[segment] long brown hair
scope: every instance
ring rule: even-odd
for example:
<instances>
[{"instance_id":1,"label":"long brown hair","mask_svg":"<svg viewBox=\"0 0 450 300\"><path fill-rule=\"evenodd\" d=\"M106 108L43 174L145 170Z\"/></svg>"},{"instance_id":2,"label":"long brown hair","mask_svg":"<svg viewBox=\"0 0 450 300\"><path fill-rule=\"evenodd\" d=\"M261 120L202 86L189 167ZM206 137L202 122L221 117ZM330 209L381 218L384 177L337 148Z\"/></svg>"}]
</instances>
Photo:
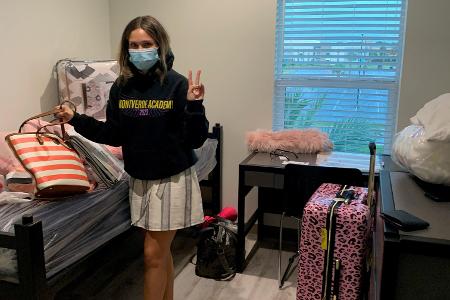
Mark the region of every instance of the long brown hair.
<instances>
[{"instance_id":1,"label":"long brown hair","mask_svg":"<svg viewBox=\"0 0 450 300\"><path fill-rule=\"evenodd\" d=\"M160 22L152 16L140 16L130 21L123 31L120 45L119 58L119 64L120 70L119 83L125 83L130 78L135 76L130 68L129 53L129 37L132 31L136 29L142 29L150 36L154 39L158 47L158 54L160 59L159 66L155 72L159 75L161 84L163 82L168 70L166 58L170 48L170 41L169 36Z\"/></svg>"}]
</instances>

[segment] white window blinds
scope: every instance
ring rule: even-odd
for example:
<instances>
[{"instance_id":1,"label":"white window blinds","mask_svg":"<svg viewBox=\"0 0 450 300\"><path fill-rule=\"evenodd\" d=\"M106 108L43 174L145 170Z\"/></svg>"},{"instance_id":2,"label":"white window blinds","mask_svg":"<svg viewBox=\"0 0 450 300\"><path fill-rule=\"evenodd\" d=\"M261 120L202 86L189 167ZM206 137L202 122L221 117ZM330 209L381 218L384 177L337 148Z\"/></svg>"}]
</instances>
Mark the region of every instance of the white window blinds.
<instances>
[{"instance_id":1,"label":"white window blinds","mask_svg":"<svg viewBox=\"0 0 450 300\"><path fill-rule=\"evenodd\" d=\"M376 141L380 153L389 153L395 127L402 54L405 8L405 0L366 0L362 1L354 0L345 1L339 0L320 1L316 0L304 1L278 0L277 16L275 72L275 91L273 105L273 130L314 127L328 133L335 145L334 151L353 152L368 152L368 141Z\"/></svg>"}]
</instances>

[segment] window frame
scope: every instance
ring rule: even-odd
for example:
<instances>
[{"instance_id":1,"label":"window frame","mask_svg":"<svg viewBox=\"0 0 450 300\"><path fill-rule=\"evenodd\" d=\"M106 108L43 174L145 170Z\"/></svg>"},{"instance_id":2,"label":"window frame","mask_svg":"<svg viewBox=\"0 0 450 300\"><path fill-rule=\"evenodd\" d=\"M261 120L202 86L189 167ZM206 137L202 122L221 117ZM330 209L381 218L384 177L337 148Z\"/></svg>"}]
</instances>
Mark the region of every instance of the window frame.
<instances>
[{"instance_id":1,"label":"window frame","mask_svg":"<svg viewBox=\"0 0 450 300\"><path fill-rule=\"evenodd\" d=\"M277 15L275 45L274 86L274 92L272 106L272 129L275 131L286 129L292 129L292 127L286 127L285 111L286 101L286 87L298 88L305 87L312 88L316 87L337 88L366 89L382 89L388 91L388 98L386 115L385 119L388 123L384 126L386 130L381 135L384 142L381 146L383 154L390 153L391 144L396 131L399 96L401 78L403 58L404 39L406 23L406 16L407 0L396 0L401 1L401 5L398 44L398 50L396 58L398 60L397 67L397 72L395 76L392 80L386 79L367 79L369 78L352 79L336 77L334 78L308 77L303 75L287 74L283 74L283 67L285 47L285 42L284 34L285 32L284 13L286 6L286 2L313 2L305 0L295 1L277 0ZM350 2L348 1L342 0L342 2ZM344 150L343 152L353 152Z\"/></svg>"}]
</instances>

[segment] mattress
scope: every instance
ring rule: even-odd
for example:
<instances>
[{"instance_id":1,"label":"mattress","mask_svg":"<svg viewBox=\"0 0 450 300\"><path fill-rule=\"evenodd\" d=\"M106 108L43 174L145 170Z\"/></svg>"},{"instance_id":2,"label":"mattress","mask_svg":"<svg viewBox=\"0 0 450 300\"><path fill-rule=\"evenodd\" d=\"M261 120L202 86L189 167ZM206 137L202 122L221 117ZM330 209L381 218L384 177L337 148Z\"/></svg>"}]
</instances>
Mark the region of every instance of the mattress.
<instances>
[{"instance_id":1,"label":"mattress","mask_svg":"<svg viewBox=\"0 0 450 300\"><path fill-rule=\"evenodd\" d=\"M13 223L20 223L22 214L32 214L35 221L41 221L43 228L44 252L47 277L51 277L58 272L91 252L108 241L131 228L128 195L128 178L125 178L109 189L99 189L90 193L75 196L59 201L32 201L25 203L4 204L0 206L0 230L13 233L14 229ZM17 264L15 250L0 248L0 279L10 281L17 282Z\"/></svg>"}]
</instances>

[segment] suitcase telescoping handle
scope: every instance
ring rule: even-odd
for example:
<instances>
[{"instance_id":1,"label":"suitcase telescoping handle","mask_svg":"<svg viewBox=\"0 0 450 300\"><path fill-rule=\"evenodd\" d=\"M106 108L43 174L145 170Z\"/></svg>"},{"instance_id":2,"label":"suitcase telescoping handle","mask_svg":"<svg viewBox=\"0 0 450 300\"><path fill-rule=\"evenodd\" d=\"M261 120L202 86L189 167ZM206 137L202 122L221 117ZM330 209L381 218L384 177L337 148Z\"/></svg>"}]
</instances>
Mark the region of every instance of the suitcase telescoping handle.
<instances>
[{"instance_id":1,"label":"suitcase telescoping handle","mask_svg":"<svg viewBox=\"0 0 450 300\"><path fill-rule=\"evenodd\" d=\"M339 259L335 259L334 262L335 263L334 268L334 284L333 291L332 300L338 300L339 298L339 288L340 276L341 260Z\"/></svg>"},{"instance_id":2,"label":"suitcase telescoping handle","mask_svg":"<svg viewBox=\"0 0 450 300\"><path fill-rule=\"evenodd\" d=\"M372 209L373 204L374 206L373 196L374 192L375 174L375 168L376 150L376 146L374 142L369 142L370 158L369 174L368 183L368 195L367 202L368 206Z\"/></svg>"},{"instance_id":3,"label":"suitcase telescoping handle","mask_svg":"<svg viewBox=\"0 0 450 300\"><path fill-rule=\"evenodd\" d=\"M333 259L334 254L334 247L335 239L334 239L336 223L336 215L335 213L337 209L342 202L348 204L351 199L351 193L343 194L346 190L346 186L344 186L341 192L339 192L336 199L331 204L328 209L326 227L326 232L327 246L325 256L323 278L323 283L321 297L322 300L329 300L327 299L337 300L339 296L339 291L340 271L342 266L341 261L337 259ZM375 170L376 146L374 142L369 142L370 158L368 186L367 205L372 213L374 206L373 196L374 192ZM332 275L333 260L334 260L334 279ZM333 290L331 285L333 279Z\"/></svg>"}]
</instances>

